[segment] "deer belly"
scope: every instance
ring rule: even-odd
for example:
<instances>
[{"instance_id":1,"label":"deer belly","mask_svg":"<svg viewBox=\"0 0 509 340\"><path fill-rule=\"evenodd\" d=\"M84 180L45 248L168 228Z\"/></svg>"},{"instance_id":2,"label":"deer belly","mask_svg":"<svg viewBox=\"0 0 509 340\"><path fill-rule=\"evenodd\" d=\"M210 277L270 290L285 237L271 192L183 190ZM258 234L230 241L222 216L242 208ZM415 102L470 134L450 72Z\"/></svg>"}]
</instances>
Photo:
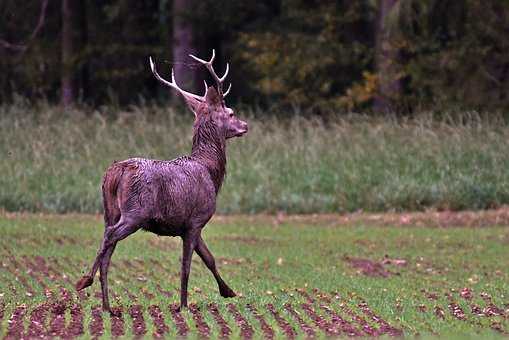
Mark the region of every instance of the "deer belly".
<instances>
[{"instance_id":1,"label":"deer belly","mask_svg":"<svg viewBox=\"0 0 509 340\"><path fill-rule=\"evenodd\" d=\"M182 225L171 221L162 221L152 220L142 227L144 230L148 231L160 236L179 236L183 235L185 229Z\"/></svg>"}]
</instances>

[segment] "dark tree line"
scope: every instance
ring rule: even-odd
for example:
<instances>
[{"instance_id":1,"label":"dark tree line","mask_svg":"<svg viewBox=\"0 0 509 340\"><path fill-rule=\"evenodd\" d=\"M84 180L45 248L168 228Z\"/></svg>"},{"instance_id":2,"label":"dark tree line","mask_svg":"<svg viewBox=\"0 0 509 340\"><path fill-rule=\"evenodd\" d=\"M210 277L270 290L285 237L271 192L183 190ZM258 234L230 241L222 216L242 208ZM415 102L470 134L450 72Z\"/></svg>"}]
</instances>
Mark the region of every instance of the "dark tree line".
<instances>
[{"instance_id":1,"label":"dark tree line","mask_svg":"<svg viewBox=\"0 0 509 340\"><path fill-rule=\"evenodd\" d=\"M202 81L208 75L186 56L191 53L206 57L214 47L218 55L218 69L224 68L226 59L232 64L233 100L269 106L297 106L317 112L362 110L410 112L439 106L494 110L509 109L509 0L270 0L248 1L218 0L112 0L108 1L46 0L19 1L3 0L0 5L0 102L9 102L18 95L34 99L42 98L65 105L83 102L93 105L108 103L127 105L145 99L164 101L172 98L168 90L160 87L148 71L148 56L152 55L168 77L172 66L180 84L193 91L203 91Z\"/></svg>"}]
</instances>

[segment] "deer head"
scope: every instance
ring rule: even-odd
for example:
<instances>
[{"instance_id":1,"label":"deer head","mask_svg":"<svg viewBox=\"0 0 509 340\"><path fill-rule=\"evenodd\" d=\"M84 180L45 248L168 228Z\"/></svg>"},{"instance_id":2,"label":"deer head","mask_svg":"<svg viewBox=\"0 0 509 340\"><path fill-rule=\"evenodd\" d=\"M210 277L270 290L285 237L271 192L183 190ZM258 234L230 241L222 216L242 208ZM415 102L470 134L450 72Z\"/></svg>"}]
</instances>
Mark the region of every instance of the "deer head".
<instances>
[{"instance_id":1,"label":"deer head","mask_svg":"<svg viewBox=\"0 0 509 340\"><path fill-rule=\"evenodd\" d=\"M212 56L209 62L190 54L190 57L202 64L208 69L216 83L217 90L212 86L209 88L205 80L205 93L201 96L182 90L176 83L173 67L171 73L171 82L164 79L158 74L154 63L151 57L149 58L151 70L154 75L161 83L174 89L183 97L187 105L195 116L195 124L205 121L212 121L224 134L226 138L240 137L248 131L248 124L236 117L233 110L225 105L225 98L231 90L231 83L226 91L223 93L223 84L229 72L229 64L227 63L224 75L220 78L216 73L212 64L215 58L215 50L212 50Z\"/></svg>"}]
</instances>

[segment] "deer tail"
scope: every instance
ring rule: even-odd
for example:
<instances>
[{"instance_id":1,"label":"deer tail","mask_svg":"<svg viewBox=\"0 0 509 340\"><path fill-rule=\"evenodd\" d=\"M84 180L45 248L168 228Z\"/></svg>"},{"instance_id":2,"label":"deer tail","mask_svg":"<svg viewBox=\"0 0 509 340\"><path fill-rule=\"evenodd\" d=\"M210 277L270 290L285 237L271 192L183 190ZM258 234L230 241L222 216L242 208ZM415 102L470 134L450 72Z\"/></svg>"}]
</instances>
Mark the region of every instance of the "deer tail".
<instances>
[{"instance_id":1,"label":"deer tail","mask_svg":"<svg viewBox=\"0 0 509 340\"><path fill-rule=\"evenodd\" d=\"M103 196L104 218L105 223L106 227L111 226L116 224L120 218L120 209L118 199L117 200L119 184L121 180L123 175L124 169L119 163L115 162L108 169L105 174L103 178L102 189Z\"/></svg>"}]
</instances>

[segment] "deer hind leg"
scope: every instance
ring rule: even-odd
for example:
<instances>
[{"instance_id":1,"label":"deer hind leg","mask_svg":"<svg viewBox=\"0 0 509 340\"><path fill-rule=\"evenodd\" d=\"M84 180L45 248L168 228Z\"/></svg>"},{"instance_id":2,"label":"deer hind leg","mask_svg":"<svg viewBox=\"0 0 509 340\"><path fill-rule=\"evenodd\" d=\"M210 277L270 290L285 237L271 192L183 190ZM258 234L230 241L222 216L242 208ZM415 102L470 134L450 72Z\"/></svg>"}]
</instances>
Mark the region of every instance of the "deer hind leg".
<instances>
[{"instance_id":1,"label":"deer hind leg","mask_svg":"<svg viewBox=\"0 0 509 340\"><path fill-rule=\"evenodd\" d=\"M111 258L117 244L112 244L106 251L101 261L100 266L100 279L102 295L102 304L103 310L108 311L113 314L112 310L111 310L109 302L108 287L108 283L107 279L109 266ZM115 316L120 316L119 314Z\"/></svg>"},{"instance_id":2,"label":"deer hind leg","mask_svg":"<svg viewBox=\"0 0 509 340\"><path fill-rule=\"evenodd\" d=\"M113 245L114 245L119 241L125 238L139 229L136 223L128 219L121 217L119 221L113 226L106 228L101 245L96 256L95 260L89 273L81 278L76 284L76 288L78 291L92 285L95 275L107 250Z\"/></svg>"},{"instance_id":3,"label":"deer hind leg","mask_svg":"<svg viewBox=\"0 0 509 340\"><path fill-rule=\"evenodd\" d=\"M236 295L234 291L223 281L216 267L215 260L213 256L207 247L203 239L199 235L196 247L196 251L207 267L211 271L215 278L218 285L221 296L226 298L231 297L235 297Z\"/></svg>"}]
</instances>

